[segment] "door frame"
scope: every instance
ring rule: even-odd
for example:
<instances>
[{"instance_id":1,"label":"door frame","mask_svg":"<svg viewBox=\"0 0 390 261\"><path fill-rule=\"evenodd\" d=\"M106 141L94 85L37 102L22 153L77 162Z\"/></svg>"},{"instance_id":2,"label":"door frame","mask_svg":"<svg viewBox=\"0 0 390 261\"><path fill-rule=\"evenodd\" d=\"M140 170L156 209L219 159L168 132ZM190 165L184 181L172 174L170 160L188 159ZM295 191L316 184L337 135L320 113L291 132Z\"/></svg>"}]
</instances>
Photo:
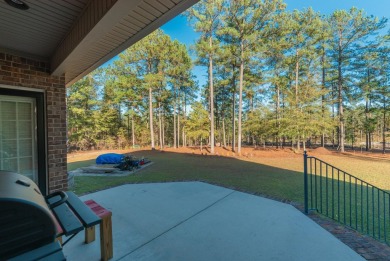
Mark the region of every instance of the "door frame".
<instances>
[{"instance_id":1,"label":"door frame","mask_svg":"<svg viewBox=\"0 0 390 261\"><path fill-rule=\"evenodd\" d=\"M36 139L37 153L38 181L38 186L43 195L47 195L48 184L47 165L47 156L46 125L45 94L44 90L38 89L34 89L4 85L0 84L0 95L14 96L19 97L29 97L35 99L36 109L37 109L36 114L37 140Z\"/></svg>"}]
</instances>

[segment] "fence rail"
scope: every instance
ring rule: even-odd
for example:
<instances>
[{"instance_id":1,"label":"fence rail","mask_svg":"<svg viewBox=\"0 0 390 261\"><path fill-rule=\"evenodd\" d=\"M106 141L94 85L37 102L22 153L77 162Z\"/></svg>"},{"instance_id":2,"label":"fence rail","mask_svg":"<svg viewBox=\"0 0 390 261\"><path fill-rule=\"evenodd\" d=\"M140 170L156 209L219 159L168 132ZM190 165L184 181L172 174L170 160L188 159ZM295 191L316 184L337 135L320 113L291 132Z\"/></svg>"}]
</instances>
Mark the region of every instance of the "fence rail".
<instances>
[{"instance_id":1,"label":"fence rail","mask_svg":"<svg viewBox=\"0 0 390 261\"><path fill-rule=\"evenodd\" d=\"M305 151L304 158L304 205L306 215L311 211L315 211L371 237L390 245L390 194L367 182L315 157L308 156Z\"/></svg>"}]
</instances>

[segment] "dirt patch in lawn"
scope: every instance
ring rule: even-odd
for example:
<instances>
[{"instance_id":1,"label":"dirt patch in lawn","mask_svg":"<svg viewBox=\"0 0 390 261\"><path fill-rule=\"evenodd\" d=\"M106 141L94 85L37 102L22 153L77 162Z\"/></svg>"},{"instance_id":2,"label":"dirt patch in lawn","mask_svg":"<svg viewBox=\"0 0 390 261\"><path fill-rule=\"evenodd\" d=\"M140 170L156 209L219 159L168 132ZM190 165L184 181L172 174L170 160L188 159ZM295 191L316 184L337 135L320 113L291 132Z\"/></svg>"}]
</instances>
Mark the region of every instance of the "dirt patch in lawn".
<instances>
[{"instance_id":1,"label":"dirt patch in lawn","mask_svg":"<svg viewBox=\"0 0 390 261\"><path fill-rule=\"evenodd\" d=\"M322 147L318 147L318 148L310 150L309 152L310 152L317 155L332 155L330 154L334 153L326 148Z\"/></svg>"},{"instance_id":2,"label":"dirt patch in lawn","mask_svg":"<svg viewBox=\"0 0 390 261\"><path fill-rule=\"evenodd\" d=\"M236 152L232 151L231 147L215 147L214 154L216 156L232 157L255 158L276 158L285 157L290 158L301 157L303 152L301 153L297 153L290 149L284 149L256 147L242 147L240 154ZM198 145L193 147L166 148L163 150L168 152L183 153L188 153L198 155L212 155L209 147L204 147L201 149Z\"/></svg>"},{"instance_id":3,"label":"dirt patch in lawn","mask_svg":"<svg viewBox=\"0 0 390 261\"><path fill-rule=\"evenodd\" d=\"M232 151L232 147L222 147L216 146L214 155L217 156L241 158L254 158L252 159L260 158L302 158L303 150L299 151L289 148L261 147L253 147L245 146L241 148L241 154ZM307 151L308 155L321 156L333 155L336 156L364 159L375 159L383 161L390 161L390 154L384 154L377 152L347 151L343 153L338 152L336 149L331 149L320 147L316 148L308 148ZM67 158L69 163L94 159L98 156L105 153L118 153L122 154L127 153L132 153L139 157L143 156L142 153L146 154L150 147L144 147L146 148L134 149L112 150L104 150L84 151L69 153ZM180 148L167 147L162 150L156 148L156 151L164 152L185 153L197 155L212 155L209 147L202 147L202 149L198 146L192 146L190 147L178 147Z\"/></svg>"}]
</instances>

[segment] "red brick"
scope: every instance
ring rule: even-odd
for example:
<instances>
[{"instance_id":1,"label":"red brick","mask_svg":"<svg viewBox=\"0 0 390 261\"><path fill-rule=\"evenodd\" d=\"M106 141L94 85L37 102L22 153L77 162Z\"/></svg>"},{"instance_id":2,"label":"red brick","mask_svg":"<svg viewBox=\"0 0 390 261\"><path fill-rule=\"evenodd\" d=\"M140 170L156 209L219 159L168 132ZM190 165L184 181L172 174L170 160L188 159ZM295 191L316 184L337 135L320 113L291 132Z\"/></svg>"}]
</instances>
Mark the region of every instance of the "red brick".
<instances>
[{"instance_id":1,"label":"red brick","mask_svg":"<svg viewBox=\"0 0 390 261\"><path fill-rule=\"evenodd\" d=\"M19 83L21 80L20 78L5 76L3 78L4 81Z\"/></svg>"},{"instance_id":2,"label":"red brick","mask_svg":"<svg viewBox=\"0 0 390 261\"><path fill-rule=\"evenodd\" d=\"M30 75L36 75L37 73L38 72L28 69L24 69L23 68L22 73Z\"/></svg>"},{"instance_id":3,"label":"red brick","mask_svg":"<svg viewBox=\"0 0 390 261\"><path fill-rule=\"evenodd\" d=\"M12 76L12 73L10 71L6 71L0 70L0 75L7 76Z\"/></svg>"},{"instance_id":4,"label":"red brick","mask_svg":"<svg viewBox=\"0 0 390 261\"><path fill-rule=\"evenodd\" d=\"M0 52L0 84L4 84L14 86L26 87L45 90L47 103L46 108L46 122L48 126L47 133L47 143L48 148L47 159L49 192L67 189L66 140L66 104L65 95L66 91L65 86L65 76L50 76L49 71L49 64L45 62L28 59Z\"/></svg>"},{"instance_id":5,"label":"red brick","mask_svg":"<svg viewBox=\"0 0 390 261\"><path fill-rule=\"evenodd\" d=\"M2 60L0 60L0 66L11 66L12 64L13 63L8 61Z\"/></svg>"},{"instance_id":6,"label":"red brick","mask_svg":"<svg viewBox=\"0 0 390 261\"><path fill-rule=\"evenodd\" d=\"M11 72L12 68L11 66L2 65L1 68L1 70L6 71L7 71Z\"/></svg>"}]
</instances>

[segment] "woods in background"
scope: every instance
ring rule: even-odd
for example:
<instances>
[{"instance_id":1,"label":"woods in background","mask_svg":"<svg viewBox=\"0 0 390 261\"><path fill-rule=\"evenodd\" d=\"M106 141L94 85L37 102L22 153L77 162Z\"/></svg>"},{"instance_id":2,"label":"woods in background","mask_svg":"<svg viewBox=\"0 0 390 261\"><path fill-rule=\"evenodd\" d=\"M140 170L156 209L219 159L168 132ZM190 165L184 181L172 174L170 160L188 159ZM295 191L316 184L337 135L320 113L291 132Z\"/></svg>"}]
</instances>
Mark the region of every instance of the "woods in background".
<instances>
[{"instance_id":1,"label":"woods in background","mask_svg":"<svg viewBox=\"0 0 390 261\"><path fill-rule=\"evenodd\" d=\"M184 14L200 37L190 51L184 44L172 39L161 30L156 31L123 52L116 61L93 72L68 88L68 143L74 148L86 149L97 148L118 148L149 145L153 148L189 146L210 146L210 152L214 153L214 146L225 146L240 154L242 144L259 146L271 142L276 147L295 146L297 150L316 143L322 146L331 145L343 152L346 146L361 147L368 151L376 144L380 144L384 152L390 132L390 32L385 31L388 20L367 15L364 11L355 8L335 11L332 15L324 16L311 9L286 11L284 1L236 0L214 0L200 2ZM199 86L191 70L194 65L203 66L208 76L206 86Z\"/></svg>"}]
</instances>

